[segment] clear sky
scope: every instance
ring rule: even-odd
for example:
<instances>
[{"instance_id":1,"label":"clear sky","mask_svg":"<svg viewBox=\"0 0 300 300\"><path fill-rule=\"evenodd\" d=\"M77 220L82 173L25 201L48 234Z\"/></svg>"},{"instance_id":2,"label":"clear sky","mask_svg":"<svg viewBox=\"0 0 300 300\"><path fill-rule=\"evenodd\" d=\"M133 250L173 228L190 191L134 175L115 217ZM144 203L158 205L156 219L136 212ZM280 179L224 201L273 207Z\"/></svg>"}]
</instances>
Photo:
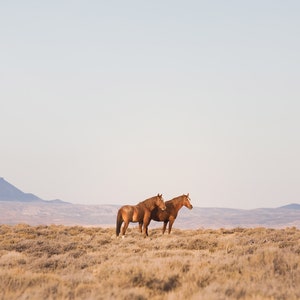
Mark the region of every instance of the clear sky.
<instances>
[{"instance_id":1,"label":"clear sky","mask_svg":"<svg viewBox=\"0 0 300 300\"><path fill-rule=\"evenodd\" d=\"M243 208L276 207L300 200L300 1L255 0L249 1L123 1L4 1L0 5L0 176L24 191L33 193L46 200L57 198L74 203L89 204L134 204L161 192L166 200L189 191L194 206Z\"/></svg>"}]
</instances>

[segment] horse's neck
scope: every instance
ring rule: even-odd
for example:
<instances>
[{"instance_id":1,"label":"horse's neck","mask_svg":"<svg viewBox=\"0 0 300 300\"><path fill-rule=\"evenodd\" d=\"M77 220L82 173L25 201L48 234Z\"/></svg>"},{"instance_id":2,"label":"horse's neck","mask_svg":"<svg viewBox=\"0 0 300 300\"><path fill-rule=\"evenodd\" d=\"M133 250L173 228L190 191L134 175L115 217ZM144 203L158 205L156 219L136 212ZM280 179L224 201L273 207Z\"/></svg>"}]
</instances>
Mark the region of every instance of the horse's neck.
<instances>
[{"instance_id":1,"label":"horse's neck","mask_svg":"<svg viewBox=\"0 0 300 300\"><path fill-rule=\"evenodd\" d=\"M183 206L183 201L181 201L181 197L178 197L173 199L173 204L177 211L179 211Z\"/></svg>"},{"instance_id":2,"label":"horse's neck","mask_svg":"<svg viewBox=\"0 0 300 300\"><path fill-rule=\"evenodd\" d=\"M151 198L149 199L148 199L144 201L139 203L141 205L147 208L148 209L152 210L153 208L154 210L155 205L154 201L150 201L153 199Z\"/></svg>"},{"instance_id":3,"label":"horse's neck","mask_svg":"<svg viewBox=\"0 0 300 300\"><path fill-rule=\"evenodd\" d=\"M149 201L145 202L145 207L146 207L151 210L154 209L155 205L154 201Z\"/></svg>"}]
</instances>

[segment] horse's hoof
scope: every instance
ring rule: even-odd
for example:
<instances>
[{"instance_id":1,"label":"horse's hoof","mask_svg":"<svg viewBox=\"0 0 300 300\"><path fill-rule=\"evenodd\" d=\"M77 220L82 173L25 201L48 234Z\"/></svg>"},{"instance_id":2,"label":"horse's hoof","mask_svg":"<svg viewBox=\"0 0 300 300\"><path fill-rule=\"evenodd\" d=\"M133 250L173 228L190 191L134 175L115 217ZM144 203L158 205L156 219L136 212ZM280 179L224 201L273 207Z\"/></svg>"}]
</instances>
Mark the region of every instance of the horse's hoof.
<instances>
[{"instance_id":1,"label":"horse's hoof","mask_svg":"<svg viewBox=\"0 0 300 300\"><path fill-rule=\"evenodd\" d=\"M124 237L126 236L122 235L122 239L126 238Z\"/></svg>"}]
</instances>

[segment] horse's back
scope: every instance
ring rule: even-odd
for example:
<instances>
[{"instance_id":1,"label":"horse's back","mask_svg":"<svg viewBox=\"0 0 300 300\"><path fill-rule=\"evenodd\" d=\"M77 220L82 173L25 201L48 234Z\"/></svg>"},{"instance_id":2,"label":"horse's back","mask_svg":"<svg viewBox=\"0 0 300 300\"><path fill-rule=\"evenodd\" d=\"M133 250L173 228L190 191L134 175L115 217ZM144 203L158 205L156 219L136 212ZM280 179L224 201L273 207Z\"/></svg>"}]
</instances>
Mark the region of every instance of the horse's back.
<instances>
[{"instance_id":1,"label":"horse's back","mask_svg":"<svg viewBox=\"0 0 300 300\"><path fill-rule=\"evenodd\" d=\"M139 222L143 220L144 210L142 210L140 206L136 205L137 206L126 205L124 206L122 206L119 210L124 220L128 220L130 222Z\"/></svg>"},{"instance_id":2,"label":"horse's back","mask_svg":"<svg viewBox=\"0 0 300 300\"><path fill-rule=\"evenodd\" d=\"M121 215L123 220L130 219L132 217L133 213L133 207L129 205L124 205L126 206L123 206L119 209L118 214Z\"/></svg>"}]
</instances>

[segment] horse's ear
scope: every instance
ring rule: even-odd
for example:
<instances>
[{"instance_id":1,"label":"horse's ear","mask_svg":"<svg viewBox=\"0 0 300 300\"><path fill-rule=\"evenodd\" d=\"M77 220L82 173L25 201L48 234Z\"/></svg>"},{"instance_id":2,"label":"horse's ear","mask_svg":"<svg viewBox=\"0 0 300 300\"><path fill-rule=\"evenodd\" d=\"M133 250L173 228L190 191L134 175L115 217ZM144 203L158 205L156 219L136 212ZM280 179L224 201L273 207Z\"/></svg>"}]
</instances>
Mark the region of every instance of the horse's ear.
<instances>
[{"instance_id":1,"label":"horse's ear","mask_svg":"<svg viewBox=\"0 0 300 300\"><path fill-rule=\"evenodd\" d=\"M187 193L188 198L189 197L189 193Z\"/></svg>"}]
</instances>

